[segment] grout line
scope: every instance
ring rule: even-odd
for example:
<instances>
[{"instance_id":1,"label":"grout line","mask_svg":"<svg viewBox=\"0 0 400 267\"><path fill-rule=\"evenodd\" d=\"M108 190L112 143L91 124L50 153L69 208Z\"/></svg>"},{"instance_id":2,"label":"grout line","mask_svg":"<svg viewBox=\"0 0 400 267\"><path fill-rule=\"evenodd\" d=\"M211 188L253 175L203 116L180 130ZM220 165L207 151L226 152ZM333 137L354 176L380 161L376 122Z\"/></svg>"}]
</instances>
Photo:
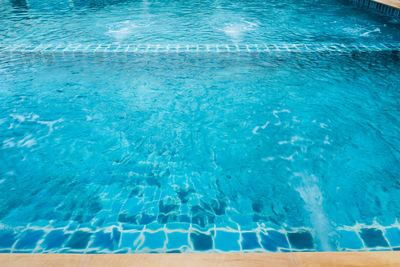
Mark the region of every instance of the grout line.
<instances>
[{"instance_id":1,"label":"grout line","mask_svg":"<svg viewBox=\"0 0 400 267\"><path fill-rule=\"evenodd\" d=\"M171 52L182 53L260 53L283 52L288 53L297 52L340 53L363 52L400 51L400 43L376 43L372 44L358 43L343 44L337 43L303 43L257 44L220 44L216 45L208 44L178 45L146 44L63 44L41 44L34 46L30 44L9 45L0 43L0 52L25 53L73 53L77 52L82 53L112 53L116 52L121 53L167 53Z\"/></svg>"}]
</instances>

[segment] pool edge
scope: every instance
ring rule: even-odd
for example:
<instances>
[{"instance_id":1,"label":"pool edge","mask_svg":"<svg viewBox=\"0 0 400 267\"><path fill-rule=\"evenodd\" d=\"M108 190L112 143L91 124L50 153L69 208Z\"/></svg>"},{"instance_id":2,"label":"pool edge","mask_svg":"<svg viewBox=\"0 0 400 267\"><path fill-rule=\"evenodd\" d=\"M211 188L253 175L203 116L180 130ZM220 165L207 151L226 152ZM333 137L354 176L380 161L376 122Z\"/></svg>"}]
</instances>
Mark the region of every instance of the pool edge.
<instances>
[{"instance_id":1,"label":"pool edge","mask_svg":"<svg viewBox=\"0 0 400 267\"><path fill-rule=\"evenodd\" d=\"M378 251L374 252L304 252L282 253L226 253L208 254L204 253L184 254L80 254L0 254L0 266L28 266L32 267L39 266L94 266L98 267L103 266L169 266L245 266L350 266L400 266L400 252L390 251Z\"/></svg>"}]
</instances>

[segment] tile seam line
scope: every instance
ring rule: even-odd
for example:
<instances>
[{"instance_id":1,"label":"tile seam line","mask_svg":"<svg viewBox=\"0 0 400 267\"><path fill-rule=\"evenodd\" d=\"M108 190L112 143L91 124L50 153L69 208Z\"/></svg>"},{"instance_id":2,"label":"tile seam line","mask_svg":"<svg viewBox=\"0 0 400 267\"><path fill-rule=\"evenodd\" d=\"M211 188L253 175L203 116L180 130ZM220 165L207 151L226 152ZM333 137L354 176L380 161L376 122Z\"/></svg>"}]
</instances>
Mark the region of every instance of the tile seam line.
<instances>
[{"instance_id":1,"label":"tile seam line","mask_svg":"<svg viewBox=\"0 0 400 267\"><path fill-rule=\"evenodd\" d=\"M131 51L91 51L87 50L67 51L45 51L39 50L35 51L21 50L6 50L0 49L0 53L19 54L17 53L26 54L38 54L42 55L61 54L88 54L86 55L95 54L267 54L290 53L297 53L302 54L319 53L346 54L356 52L395 52L400 51L400 46L399 48L389 49L384 50L380 49L373 50L369 49L337 50L325 50L311 51L289 50L291 51L283 50L255 51L181 51L177 52L173 51L172 52L164 51L149 51L145 52Z\"/></svg>"},{"instance_id":2,"label":"tile seam line","mask_svg":"<svg viewBox=\"0 0 400 267\"><path fill-rule=\"evenodd\" d=\"M78 43L56 44L49 44L45 45L42 43L35 46L28 44L9 45L9 44L0 43L0 51L22 53L114 53L167 53L171 52L180 53L237 53L241 52L254 53L283 52L335 52L370 51L400 51L400 43L395 42L387 43L351 43L347 44L328 42L326 43L287 43L253 44L239 43L217 44L190 44L182 45L178 44L174 45L168 44L163 45L159 44L87 44L83 45ZM93 49L88 48L93 46L97 48ZM109 47L116 46L113 48Z\"/></svg>"}]
</instances>

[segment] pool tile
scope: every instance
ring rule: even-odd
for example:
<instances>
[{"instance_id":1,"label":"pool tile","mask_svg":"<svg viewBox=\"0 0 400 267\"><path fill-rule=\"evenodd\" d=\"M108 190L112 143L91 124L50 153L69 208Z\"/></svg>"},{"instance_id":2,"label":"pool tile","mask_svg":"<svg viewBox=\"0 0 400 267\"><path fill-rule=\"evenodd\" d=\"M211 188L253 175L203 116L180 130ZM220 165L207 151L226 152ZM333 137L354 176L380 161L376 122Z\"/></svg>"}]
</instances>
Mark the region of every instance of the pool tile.
<instances>
[{"instance_id":1,"label":"pool tile","mask_svg":"<svg viewBox=\"0 0 400 267\"><path fill-rule=\"evenodd\" d=\"M44 231L40 231L28 230L22 233L22 238L20 238L15 247L17 249L32 249L36 247L37 243L42 236L44 235Z\"/></svg>"},{"instance_id":2,"label":"pool tile","mask_svg":"<svg viewBox=\"0 0 400 267\"><path fill-rule=\"evenodd\" d=\"M263 248L269 251L277 251L279 247L280 248L289 248L289 245L287 239L285 235L279 232L275 231L269 231L266 233L260 233L261 240L261 244Z\"/></svg>"},{"instance_id":3,"label":"pool tile","mask_svg":"<svg viewBox=\"0 0 400 267\"><path fill-rule=\"evenodd\" d=\"M362 240L359 237L356 232L350 231L338 231L338 235L339 234L341 238L339 240L339 246L344 249L359 249L363 248Z\"/></svg>"},{"instance_id":4,"label":"pool tile","mask_svg":"<svg viewBox=\"0 0 400 267\"><path fill-rule=\"evenodd\" d=\"M289 244L286 235L280 232L271 230L269 231L267 231L269 237L275 242L276 242L277 246L283 248L289 248Z\"/></svg>"},{"instance_id":5,"label":"pool tile","mask_svg":"<svg viewBox=\"0 0 400 267\"><path fill-rule=\"evenodd\" d=\"M83 231L78 231L74 232L67 244L68 247L75 249L82 249L86 248L89 241L89 239L91 235L91 233Z\"/></svg>"},{"instance_id":6,"label":"pool tile","mask_svg":"<svg viewBox=\"0 0 400 267\"><path fill-rule=\"evenodd\" d=\"M147 214L142 214L139 220L139 224L146 225L152 223L152 222L156 221L157 218L155 216Z\"/></svg>"},{"instance_id":7,"label":"pool tile","mask_svg":"<svg viewBox=\"0 0 400 267\"><path fill-rule=\"evenodd\" d=\"M141 249L145 248L152 249L160 249L164 248L164 246L166 239L166 233L163 231L159 231L154 233L144 232L144 241L141 247Z\"/></svg>"},{"instance_id":8,"label":"pool tile","mask_svg":"<svg viewBox=\"0 0 400 267\"><path fill-rule=\"evenodd\" d=\"M391 246L400 246L400 229L396 227L391 227L393 228L387 228L385 231L385 235L389 242Z\"/></svg>"},{"instance_id":9,"label":"pool tile","mask_svg":"<svg viewBox=\"0 0 400 267\"><path fill-rule=\"evenodd\" d=\"M118 244L120 240L121 234L121 233L115 226L112 231L112 239L115 244Z\"/></svg>"},{"instance_id":10,"label":"pool tile","mask_svg":"<svg viewBox=\"0 0 400 267\"><path fill-rule=\"evenodd\" d=\"M90 248L95 248L106 249L110 250L110 251L114 249L114 244L111 235L111 233L105 233L101 231L100 231L94 234L94 241L91 243Z\"/></svg>"},{"instance_id":11,"label":"pool tile","mask_svg":"<svg viewBox=\"0 0 400 267\"><path fill-rule=\"evenodd\" d=\"M14 243L16 239L15 238L14 232L9 230L1 229L0 232L0 248L11 248Z\"/></svg>"},{"instance_id":12,"label":"pool tile","mask_svg":"<svg viewBox=\"0 0 400 267\"><path fill-rule=\"evenodd\" d=\"M191 232L190 235L190 239L193 245L194 250L203 251L211 250L213 247L213 240L211 235L209 234L202 233L198 232Z\"/></svg>"},{"instance_id":13,"label":"pool tile","mask_svg":"<svg viewBox=\"0 0 400 267\"><path fill-rule=\"evenodd\" d=\"M278 249L277 245L276 244L269 236L262 233L260 233L261 240L261 244L264 249L272 252L276 252Z\"/></svg>"},{"instance_id":14,"label":"pool tile","mask_svg":"<svg viewBox=\"0 0 400 267\"><path fill-rule=\"evenodd\" d=\"M46 235L44 242L42 243L42 247L46 248L47 249L61 248L64 243L68 238L70 236L69 234L65 234L62 230L54 230L52 231Z\"/></svg>"},{"instance_id":15,"label":"pool tile","mask_svg":"<svg viewBox=\"0 0 400 267\"><path fill-rule=\"evenodd\" d=\"M363 228L365 229L361 229L360 235L367 247L373 248L374 247L387 247L389 246L386 240L384 239L382 231L378 229L372 228Z\"/></svg>"},{"instance_id":16,"label":"pool tile","mask_svg":"<svg viewBox=\"0 0 400 267\"><path fill-rule=\"evenodd\" d=\"M242 243L241 241L242 249L245 250L249 250L261 248L261 246L258 240L257 234L254 232L242 232Z\"/></svg>"},{"instance_id":17,"label":"pool tile","mask_svg":"<svg viewBox=\"0 0 400 267\"><path fill-rule=\"evenodd\" d=\"M217 249L225 252L234 251L239 251L240 249L239 241L240 237L240 233L238 232L234 232L222 231L218 230L214 239L215 245L215 249Z\"/></svg>"},{"instance_id":18,"label":"pool tile","mask_svg":"<svg viewBox=\"0 0 400 267\"><path fill-rule=\"evenodd\" d=\"M300 232L296 232L288 233L288 235L287 235L292 248L299 249L310 249L314 248L313 238L311 234L312 233L310 233L306 231L302 231Z\"/></svg>"},{"instance_id":19,"label":"pool tile","mask_svg":"<svg viewBox=\"0 0 400 267\"><path fill-rule=\"evenodd\" d=\"M178 232L172 232L167 234L169 235L168 236L167 249L171 250L172 249L178 249L184 246L190 247L189 240L189 236L187 232L186 233Z\"/></svg>"},{"instance_id":20,"label":"pool tile","mask_svg":"<svg viewBox=\"0 0 400 267\"><path fill-rule=\"evenodd\" d=\"M141 233L140 232L132 233L128 233L124 232L126 233L122 233L121 242L119 247L122 248L129 248L133 250L135 250L139 244L140 243L138 239L139 238Z\"/></svg>"}]
</instances>

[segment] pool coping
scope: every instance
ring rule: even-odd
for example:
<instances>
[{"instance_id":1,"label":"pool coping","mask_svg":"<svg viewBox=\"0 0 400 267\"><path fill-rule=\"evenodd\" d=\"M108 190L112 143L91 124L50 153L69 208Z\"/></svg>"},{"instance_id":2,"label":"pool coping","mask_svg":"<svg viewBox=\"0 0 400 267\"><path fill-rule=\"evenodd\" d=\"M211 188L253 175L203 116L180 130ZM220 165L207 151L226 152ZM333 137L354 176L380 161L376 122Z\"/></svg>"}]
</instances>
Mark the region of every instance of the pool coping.
<instances>
[{"instance_id":1,"label":"pool coping","mask_svg":"<svg viewBox=\"0 0 400 267\"><path fill-rule=\"evenodd\" d=\"M384 15L389 16L396 17L400 17L400 0L350 0L354 3L360 7L361 7L374 10Z\"/></svg>"},{"instance_id":2,"label":"pool coping","mask_svg":"<svg viewBox=\"0 0 400 267\"><path fill-rule=\"evenodd\" d=\"M372 0L372 1L377 3L382 4L389 6L393 8L400 9L400 1L394 0Z\"/></svg>"},{"instance_id":3,"label":"pool coping","mask_svg":"<svg viewBox=\"0 0 400 267\"><path fill-rule=\"evenodd\" d=\"M374 252L304 252L282 253L222 253L212 254L208 253L166 254L0 254L0 266L27 266L31 267L40 266L94 266L98 267L105 266L139 266L143 267L150 266L205 266L209 267L213 266L217 266L221 267L226 266L232 267L237 266L303 266L400 266L400 252L388 251L378 251Z\"/></svg>"}]
</instances>

